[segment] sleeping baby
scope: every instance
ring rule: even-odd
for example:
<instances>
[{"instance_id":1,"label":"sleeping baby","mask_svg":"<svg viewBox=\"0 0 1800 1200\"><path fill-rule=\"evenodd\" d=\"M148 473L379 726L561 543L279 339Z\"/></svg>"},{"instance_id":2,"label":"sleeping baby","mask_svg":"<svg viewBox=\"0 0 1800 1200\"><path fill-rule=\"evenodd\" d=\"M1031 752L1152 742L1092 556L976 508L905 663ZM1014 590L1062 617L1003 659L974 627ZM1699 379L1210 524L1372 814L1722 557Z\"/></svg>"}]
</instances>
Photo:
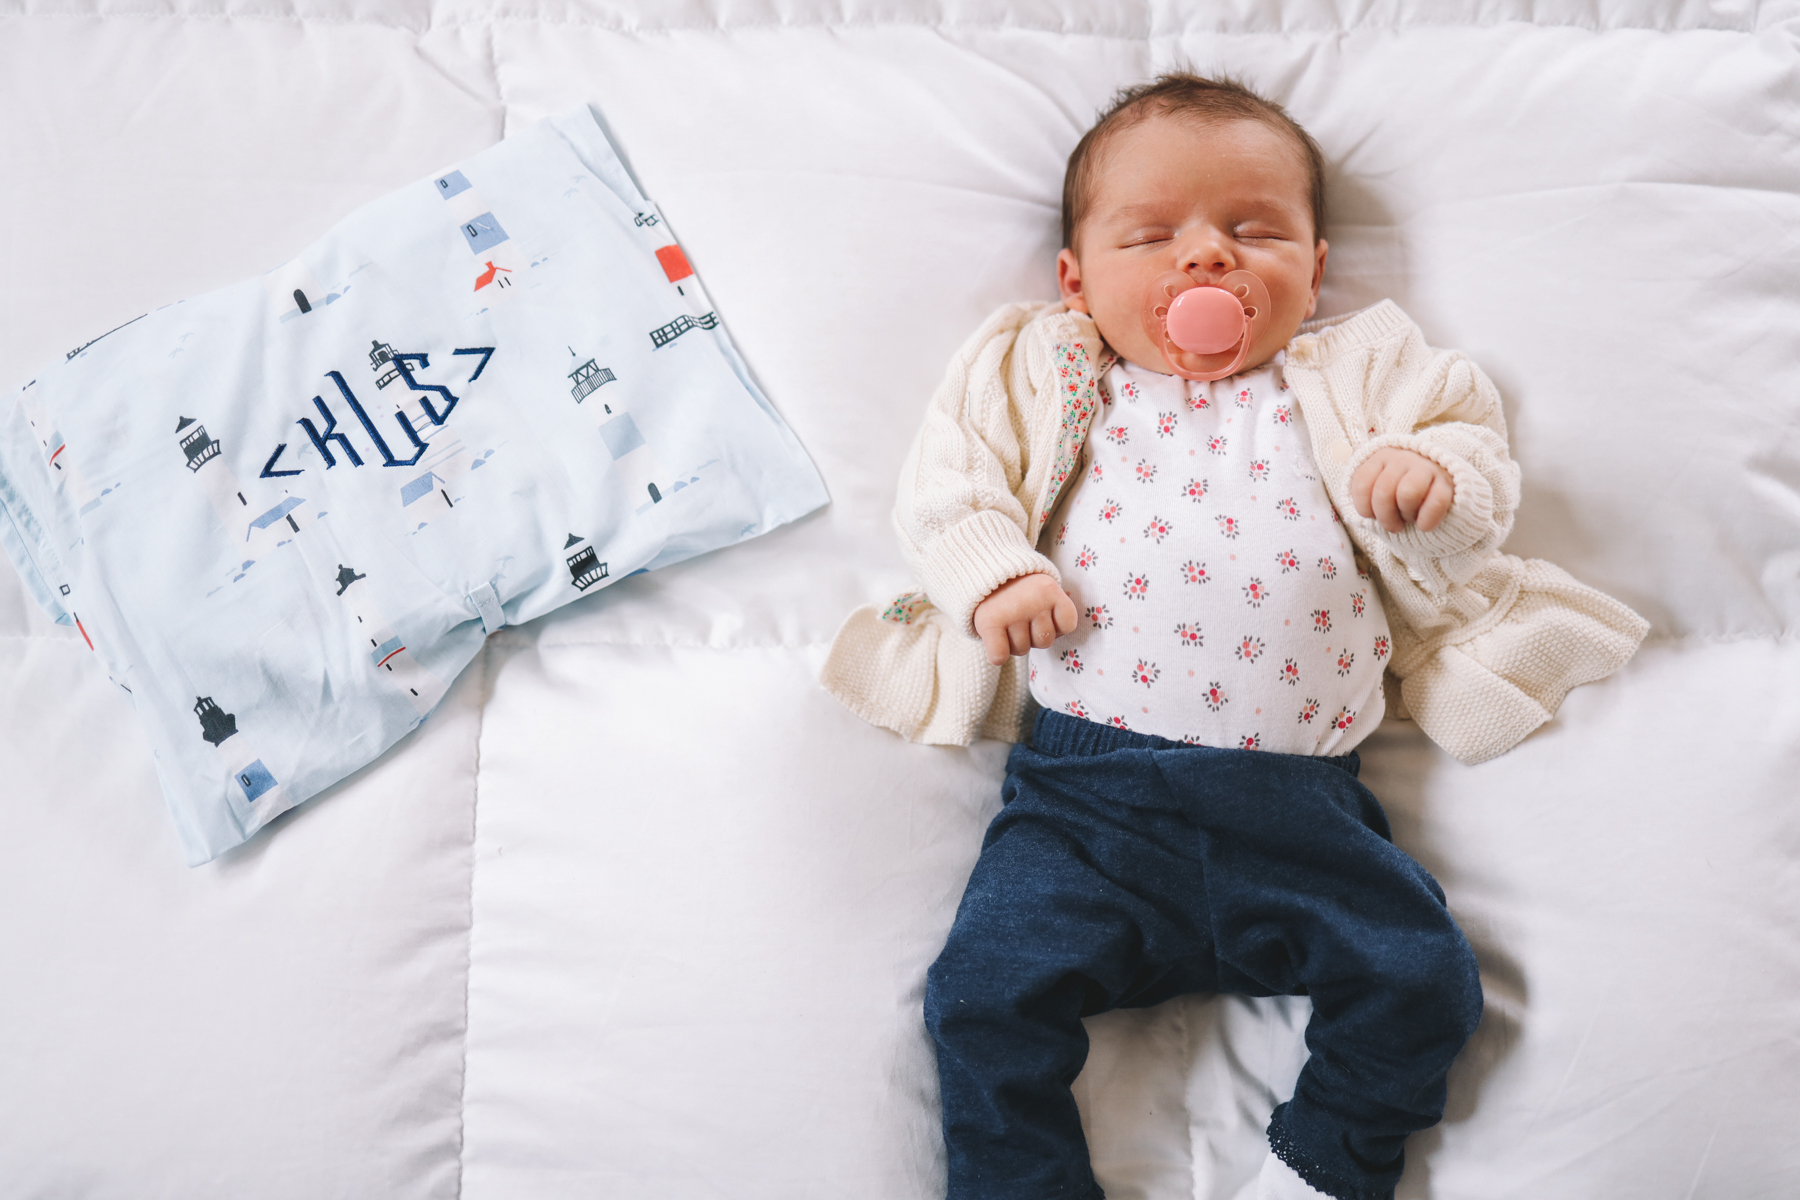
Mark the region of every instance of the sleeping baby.
<instances>
[{"instance_id":1,"label":"sleeping baby","mask_svg":"<svg viewBox=\"0 0 1800 1200\"><path fill-rule=\"evenodd\" d=\"M951 1200L1099 1198L1070 1087L1088 1052L1082 1017L1195 992L1309 996L1308 1058L1289 1100L1275 1108L1256 1196L1384 1200L1402 1175L1404 1139L1442 1119L1448 1069L1483 1011L1477 963L1431 875L1393 844L1381 805L1358 780L1357 746L1389 712L1410 716L1451 753L1472 763L1502 752L1548 718L1569 688L1611 672L1645 632L1636 614L1547 564L1500 553L1520 493L1496 390L1462 354L1433 349L1393 303L1311 323L1325 266L1323 163L1317 144L1279 107L1233 82L1175 74L1123 93L1072 152L1064 184L1059 303L1002 308L962 349L934 399L901 480L895 524L924 589L852 615L834 644L822 681L859 715L922 742L1015 739L1001 798L943 951L928 974L924 1019L937 1048Z\"/></svg>"}]
</instances>

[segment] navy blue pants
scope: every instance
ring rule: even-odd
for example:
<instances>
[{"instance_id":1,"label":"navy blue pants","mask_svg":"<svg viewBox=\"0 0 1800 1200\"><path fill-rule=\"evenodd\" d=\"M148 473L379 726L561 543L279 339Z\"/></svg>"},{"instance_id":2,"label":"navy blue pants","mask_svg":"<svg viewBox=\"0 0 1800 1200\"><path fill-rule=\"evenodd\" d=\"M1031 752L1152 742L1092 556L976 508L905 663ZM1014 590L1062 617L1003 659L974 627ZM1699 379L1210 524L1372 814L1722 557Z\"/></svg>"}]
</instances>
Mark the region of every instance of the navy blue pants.
<instances>
[{"instance_id":1,"label":"navy blue pants","mask_svg":"<svg viewBox=\"0 0 1800 1200\"><path fill-rule=\"evenodd\" d=\"M1188 992L1310 996L1309 1057L1291 1101L1276 1108L1268 1131L1272 1146L1310 1185L1340 1200L1389 1200L1402 1171L1404 1138L1442 1119L1447 1068L1475 1028L1483 1006L1475 959L1429 873L1392 844L1385 814L1358 779L1355 754L1332 759L1184 745L1046 711L1038 716L1032 744L1011 752L1001 811L989 828L945 948L929 972L924 1014L937 1050L949 1164L949 1200L1089 1200L1103 1195L1093 1178L1071 1088L1089 1049L1081 1018L1119 1007L1145 1007Z\"/></svg>"}]
</instances>

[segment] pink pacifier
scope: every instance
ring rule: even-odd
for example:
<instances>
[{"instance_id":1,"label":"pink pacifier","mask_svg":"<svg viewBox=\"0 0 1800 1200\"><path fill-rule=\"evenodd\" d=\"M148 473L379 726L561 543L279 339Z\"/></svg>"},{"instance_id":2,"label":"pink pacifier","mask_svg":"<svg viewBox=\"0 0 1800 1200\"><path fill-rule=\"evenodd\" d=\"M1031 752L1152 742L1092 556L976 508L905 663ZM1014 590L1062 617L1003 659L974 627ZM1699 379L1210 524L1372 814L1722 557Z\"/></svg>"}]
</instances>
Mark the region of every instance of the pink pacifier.
<instances>
[{"instance_id":1,"label":"pink pacifier","mask_svg":"<svg viewBox=\"0 0 1800 1200\"><path fill-rule=\"evenodd\" d=\"M1230 376L1242 367L1256 338L1268 324L1271 303L1265 284L1251 272L1240 270L1225 274L1217 285L1200 284L1184 272L1166 272L1153 282L1143 310L1145 328L1153 343L1160 346L1171 369L1179 376L1196 381L1210 381Z\"/></svg>"}]
</instances>

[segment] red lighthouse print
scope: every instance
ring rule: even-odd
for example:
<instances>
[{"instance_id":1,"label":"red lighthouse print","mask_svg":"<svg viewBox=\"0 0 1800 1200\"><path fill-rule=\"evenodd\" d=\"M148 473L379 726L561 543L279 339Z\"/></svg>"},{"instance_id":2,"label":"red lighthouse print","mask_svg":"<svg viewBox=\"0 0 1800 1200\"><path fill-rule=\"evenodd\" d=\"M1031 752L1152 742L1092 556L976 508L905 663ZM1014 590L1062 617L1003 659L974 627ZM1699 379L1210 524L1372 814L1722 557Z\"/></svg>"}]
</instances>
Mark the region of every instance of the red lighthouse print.
<instances>
[{"instance_id":1,"label":"red lighthouse print","mask_svg":"<svg viewBox=\"0 0 1800 1200\"><path fill-rule=\"evenodd\" d=\"M511 273L510 269L498 267L491 260L484 262L487 270L478 277L473 290L479 290L496 282L498 276ZM508 281L502 279L497 281L501 287L507 286Z\"/></svg>"},{"instance_id":2,"label":"red lighthouse print","mask_svg":"<svg viewBox=\"0 0 1800 1200\"><path fill-rule=\"evenodd\" d=\"M655 255L669 282L676 283L692 275L693 271L680 245L671 243L656 250Z\"/></svg>"}]
</instances>

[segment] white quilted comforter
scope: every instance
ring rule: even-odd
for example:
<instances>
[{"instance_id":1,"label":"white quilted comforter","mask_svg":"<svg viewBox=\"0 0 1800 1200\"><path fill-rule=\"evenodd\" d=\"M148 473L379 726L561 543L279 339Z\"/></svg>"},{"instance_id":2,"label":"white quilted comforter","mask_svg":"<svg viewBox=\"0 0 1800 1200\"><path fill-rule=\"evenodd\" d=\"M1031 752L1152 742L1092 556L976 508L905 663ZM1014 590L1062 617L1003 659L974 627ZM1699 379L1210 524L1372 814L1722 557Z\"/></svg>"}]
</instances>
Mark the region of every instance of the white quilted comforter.
<instances>
[{"instance_id":1,"label":"white quilted comforter","mask_svg":"<svg viewBox=\"0 0 1800 1200\"><path fill-rule=\"evenodd\" d=\"M1366 775L1406 847L1439 877L1483 964L1489 1011L1452 1077L1449 1119L1413 1141L1401 1200L1788 1199L1800 1194L1800 646L1800 4L1792 0L1218 0L1214 3L936 0L0 0L0 386L144 310L269 269L352 209L545 115L594 103L685 246L751 366L825 475L833 505L765 538L644 577L490 640L431 721L371 766L209 867L184 868L136 719L75 631L47 623L9 572L0 575L0 1198L927 1198L942 1194L934 1070L918 1012L923 983L997 800L1005 747L919 748L859 723L813 679L842 615L907 585L887 524L896 470L932 386L955 346L1000 301L1049 296L1063 158L1112 90L1177 63L1234 72L1291 107L1332 162L1327 313L1392 296L1441 344L1467 349L1501 386L1526 487L1511 552L1549 558L1652 619L1650 641L1616 678L1574 692L1554 722L1498 761L1464 768L1397 721L1365 743ZM1092 1021L1095 1050L1079 1085L1099 1176L1113 1198L1232 1200L1261 1162L1263 1119L1293 1081L1305 1003L1196 998Z\"/></svg>"}]
</instances>

